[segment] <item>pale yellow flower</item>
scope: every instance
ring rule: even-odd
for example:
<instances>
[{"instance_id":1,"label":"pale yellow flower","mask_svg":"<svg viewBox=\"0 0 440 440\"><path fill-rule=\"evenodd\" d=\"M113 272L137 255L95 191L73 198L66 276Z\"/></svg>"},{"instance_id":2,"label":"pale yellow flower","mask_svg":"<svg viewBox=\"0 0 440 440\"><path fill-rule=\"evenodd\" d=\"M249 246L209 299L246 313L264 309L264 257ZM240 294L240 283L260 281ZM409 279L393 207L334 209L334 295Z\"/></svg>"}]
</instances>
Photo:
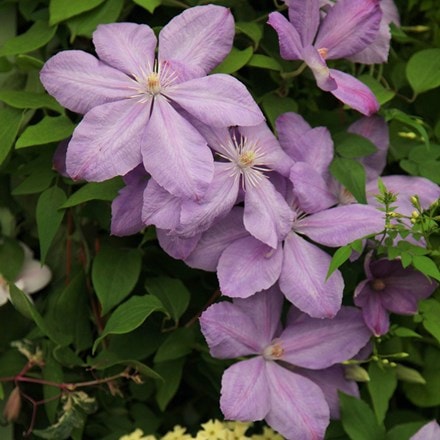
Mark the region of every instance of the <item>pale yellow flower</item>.
<instances>
[{"instance_id":1,"label":"pale yellow flower","mask_svg":"<svg viewBox=\"0 0 440 440\"><path fill-rule=\"evenodd\" d=\"M172 429L174 430L169 432L164 436L163 435L162 440L191 440L192 438L189 434L185 434L186 430L187 429L177 425Z\"/></svg>"},{"instance_id":2,"label":"pale yellow flower","mask_svg":"<svg viewBox=\"0 0 440 440\"><path fill-rule=\"evenodd\" d=\"M254 434L251 438L254 440L284 440L284 438L280 435L268 427L264 427L263 430L263 434L255 435Z\"/></svg>"},{"instance_id":3,"label":"pale yellow flower","mask_svg":"<svg viewBox=\"0 0 440 440\"><path fill-rule=\"evenodd\" d=\"M135 431L130 434L125 435L119 438L121 439L118 440L156 440L155 436L151 435L145 436L143 435L143 431L140 429L136 429Z\"/></svg>"}]
</instances>

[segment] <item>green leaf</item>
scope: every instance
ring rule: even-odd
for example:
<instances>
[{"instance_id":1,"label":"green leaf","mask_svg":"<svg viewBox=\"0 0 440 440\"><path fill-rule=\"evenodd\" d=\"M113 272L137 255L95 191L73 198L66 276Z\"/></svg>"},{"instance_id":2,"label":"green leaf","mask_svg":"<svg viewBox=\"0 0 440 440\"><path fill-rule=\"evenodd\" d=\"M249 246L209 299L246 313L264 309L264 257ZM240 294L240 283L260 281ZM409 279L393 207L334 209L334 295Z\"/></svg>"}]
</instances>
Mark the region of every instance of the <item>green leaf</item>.
<instances>
[{"instance_id":1,"label":"green leaf","mask_svg":"<svg viewBox=\"0 0 440 440\"><path fill-rule=\"evenodd\" d=\"M92 282L102 307L101 315L104 315L112 308L123 300L133 289L139 277L141 269L142 255L138 249L131 249L119 248L112 246L103 246L98 253L93 262L92 271Z\"/></svg>"},{"instance_id":2,"label":"green leaf","mask_svg":"<svg viewBox=\"0 0 440 440\"><path fill-rule=\"evenodd\" d=\"M414 267L427 276L429 276L439 281L440 281L440 272L436 264L429 257L421 255L415 255L412 259L412 263Z\"/></svg>"},{"instance_id":3,"label":"green leaf","mask_svg":"<svg viewBox=\"0 0 440 440\"><path fill-rule=\"evenodd\" d=\"M164 311L163 305L157 297L150 295L145 295L143 296L134 296L118 307L111 315L101 335L95 342L93 349L95 351L100 342L109 334L121 334L128 333L140 326L154 311Z\"/></svg>"},{"instance_id":4,"label":"green leaf","mask_svg":"<svg viewBox=\"0 0 440 440\"><path fill-rule=\"evenodd\" d=\"M236 22L235 25L237 31L244 34L250 38L254 43L254 48L258 47L260 41L263 35L263 25L253 22Z\"/></svg>"},{"instance_id":5,"label":"green leaf","mask_svg":"<svg viewBox=\"0 0 440 440\"><path fill-rule=\"evenodd\" d=\"M34 305L26 294L19 289L11 282L9 285L11 300L15 308L25 317L34 321L38 328L56 344L60 345L64 345L68 344L65 335L56 331L53 327L50 322L45 320L36 309Z\"/></svg>"},{"instance_id":6,"label":"green leaf","mask_svg":"<svg viewBox=\"0 0 440 440\"><path fill-rule=\"evenodd\" d=\"M173 320L177 323L187 308L190 300L190 293L185 286L180 280L166 277L158 277L156 278L148 278L145 282L145 286L148 292L158 297L165 308Z\"/></svg>"},{"instance_id":7,"label":"green leaf","mask_svg":"<svg viewBox=\"0 0 440 440\"><path fill-rule=\"evenodd\" d=\"M421 301L419 304L419 311L422 316L423 320L423 325L427 331L433 335L437 340L440 344L440 302L433 298L432 298Z\"/></svg>"},{"instance_id":8,"label":"green leaf","mask_svg":"<svg viewBox=\"0 0 440 440\"><path fill-rule=\"evenodd\" d=\"M193 347L195 336L193 330L188 328L178 328L170 334L157 351L154 360L156 362L163 362L173 360L185 356L191 352Z\"/></svg>"},{"instance_id":9,"label":"green leaf","mask_svg":"<svg viewBox=\"0 0 440 440\"><path fill-rule=\"evenodd\" d=\"M376 419L371 409L367 403L352 396L347 395L343 393L339 393L341 408L341 419L344 429L351 440L381 440L385 438L385 429L377 423Z\"/></svg>"},{"instance_id":10,"label":"green leaf","mask_svg":"<svg viewBox=\"0 0 440 440\"><path fill-rule=\"evenodd\" d=\"M12 108L6 107L0 107L0 122L1 120L0 129L0 165L3 163L12 148L20 127L22 119L22 112Z\"/></svg>"},{"instance_id":11,"label":"green leaf","mask_svg":"<svg viewBox=\"0 0 440 440\"><path fill-rule=\"evenodd\" d=\"M56 418L57 409L61 394L59 389L50 385L43 385L43 393L45 401L45 409L50 423L54 423ZM57 383L62 383L64 379L63 370L59 363L55 360L50 352L46 352L44 359L44 366L42 370L44 380Z\"/></svg>"},{"instance_id":12,"label":"green leaf","mask_svg":"<svg viewBox=\"0 0 440 440\"><path fill-rule=\"evenodd\" d=\"M430 48L418 52L413 55L408 62L406 68L406 73L408 81L416 94L418 94L435 88L440 86L440 49L436 48Z\"/></svg>"},{"instance_id":13,"label":"green leaf","mask_svg":"<svg viewBox=\"0 0 440 440\"><path fill-rule=\"evenodd\" d=\"M56 186L53 186L42 193L38 200L36 210L36 217L37 227L40 243L41 261L44 262L51 244L62 222L64 215L64 211L60 211L59 209L66 199L66 196L63 190Z\"/></svg>"},{"instance_id":14,"label":"green leaf","mask_svg":"<svg viewBox=\"0 0 440 440\"><path fill-rule=\"evenodd\" d=\"M63 114L63 109L54 98L47 94L18 90L0 90L0 100L12 107L19 109L28 109L47 108Z\"/></svg>"},{"instance_id":15,"label":"green leaf","mask_svg":"<svg viewBox=\"0 0 440 440\"><path fill-rule=\"evenodd\" d=\"M67 199L65 203L60 208L67 208L78 205L85 202L93 200L99 200L112 201L117 196L118 192L123 186L123 180L119 177L102 182L94 182L88 183L83 186Z\"/></svg>"},{"instance_id":16,"label":"green leaf","mask_svg":"<svg viewBox=\"0 0 440 440\"><path fill-rule=\"evenodd\" d=\"M34 125L28 126L16 142L16 149L38 145L42 145L52 142L58 142L67 139L73 132L75 125L67 118L63 116L52 117L50 116L45 116L41 121Z\"/></svg>"},{"instance_id":17,"label":"green leaf","mask_svg":"<svg viewBox=\"0 0 440 440\"><path fill-rule=\"evenodd\" d=\"M397 378L395 369L388 367L380 367L377 362L371 362L369 366L368 373L370 377L370 380L367 385L371 398L375 415L379 425L382 425L388 408L389 401L393 394L397 386Z\"/></svg>"},{"instance_id":18,"label":"green leaf","mask_svg":"<svg viewBox=\"0 0 440 440\"><path fill-rule=\"evenodd\" d=\"M403 123L416 130L420 135L424 141L425 145L429 147L430 143L429 136L420 118L409 115L398 109L384 109L385 118L387 122L394 120Z\"/></svg>"},{"instance_id":19,"label":"green leaf","mask_svg":"<svg viewBox=\"0 0 440 440\"><path fill-rule=\"evenodd\" d=\"M396 93L390 89L386 89L381 83L371 76L367 74L361 75L358 79L367 85L374 94L380 105L382 105L393 99Z\"/></svg>"},{"instance_id":20,"label":"green leaf","mask_svg":"<svg viewBox=\"0 0 440 440\"><path fill-rule=\"evenodd\" d=\"M277 60L268 56L260 54L254 54L249 60L247 64L248 65L252 67L255 67L270 70L278 71L278 72L282 71L282 67Z\"/></svg>"},{"instance_id":21,"label":"green leaf","mask_svg":"<svg viewBox=\"0 0 440 440\"><path fill-rule=\"evenodd\" d=\"M162 1L160 0L134 0L132 1L145 9L152 14L157 7L161 5Z\"/></svg>"},{"instance_id":22,"label":"green leaf","mask_svg":"<svg viewBox=\"0 0 440 440\"><path fill-rule=\"evenodd\" d=\"M253 48L249 47L243 50L239 50L233 47L231 51L221 64L216 67L211 73L222 73L229 74L233 73L237 71L241 68L246 65L246 64L252 56L253 52Z\"/></svg>"},{"instance_id":23,"label":"green leaf","mask_svg":"<svg viewBox=\"0 0 440 440\"><path fill-rule=\"evenodd\" d=\"M346 245L336 250L332 257L326 277L326 280L331 276L333 272L339 268L344 262L348 260L352 252L352 249L350 245Z\"/></svg>"},{"instance_id":24,"label":"green leaf","mask_svg":"<svg viewBox=\"0 0 440 440\"><path fill-rule=\"evenodd\" d=\"M65 0L50 0L49 10L50 16L50 24L52 25L58 23L74 16L90 10L96 7L101 4L105 0L80 0L70 1L66 2Z\"/></svg>"},{"instance_id":25,"label":"green leaf","mask_svg":"<svg viewBox=\"0 0 440 440\"><path fill-rule=\"evenodd\" d=\"M40 193L47 189L51 185L52 181L56 175L45 163L46 166L42 167L35 166L31 174L16 187L12 190L12 195L22 195Z\"/></svg>"},{"instance_id":26,"label":"green leaf","mask_svg":"<svg viewBox=\"0 0 440 440\"><path fill-rule=\"evenodd\" d=\"M3 237L0 241L0 275L12 282L16 279L21 270L23 266L24 260L24 251L17 241L7 237Z\"/></svg>"},{"instance_id":27,"label":"green leaf","mask_svg":"<svg viewBox=\"0 0 440 440\"><path fill-rule=\"evenodd\" d=\"M53 37L57 29L57 26L51 26L45 21L37 20L25 33L17 36L7 41L0 49L0 56L7 56L31 52L47 44Z\"/></svg>"},{"instance_id":28,"label":"green leaf","mask_svg":"<svg viewBox=\"0 0 440 440\"><path fill-rule=\"evenodd\" d=\"M410 439L426 422L422 421L420 422L414 422L397 425L390 429L387 434L386 440L395 440Z\"/></svg>"},{"instance_id":29,"label":"green leaf","mask_svg":"<svg viewBox=\"0 0 440 440\"><path fill-rule=\"evenodd\" d=\"M269 93L264 96L261 103L264 111L272 126L275 127L275 122L278 117L282 114L288 112L295 112L298 110L298 106L296 102L292 99L288 97L282 97L278 95L273 93Z\"/></svg>"},{"instance_id":30,"label":"green leaf","mask_svg":"<svg viewBox=\"0 0 440 440\"><path fill-rule=\"evenodd\" d=\"M397 336L403 338L410 337L420 338L423 337L414 331L408 328L402 327L398 326L400 327L394 328L392 329L392 333Z\"/></svg>"},{"instance_id":31,"label":"green leaf","mask_svg":"<svg viewBox=\"0 0 440 440\"><path fill-rule=\"evenodd\" d=\"M358 162L352 159L344 158L335 158L330 166L330 172L356 199L360 203L367 203L365 190L366 180L365 168Z\"/></svg>"},{"instance_id":32,"label":"green leaf","mask_svg":"<svg viewBox=\"0 0 440 440\"><path fill-rule=\"evenodd\" d=\"M334 135L333 140L334 138L335 148L337 153L344 157L349 158L355 158L369 155L373 154L377 151L377 147L370 141L364 137L360 135L352 133L345 132L341 132Z\"/></svg>"},{"instance_id":33,"label":"green leaf","mask_svg":"<svg viewBox=\"0 0 440 440\"><path fill-rule=\"evenodd\" d=\"M92 10L81 14L70 19L66 23L70 30L71 34L71 41L73 41L77 35L91 38L94 31L99 24L112 23L117 21L121 13L124 4L124 0L106 0L104 3Z\"/></svg>"},{"instance_id":34,"label":"green leaf","mask_svg":"<svg viewBox=\"0 0 440 440\"><path fill-rule=\"evenodd\" d=\"M155 371L165 380L157 385L158 388L156 396L156 400L161 411L164 411L178 389L181 381L183 368L185 359L181 358L172 361L155 364Z\"/></svg>"}]
</instances>

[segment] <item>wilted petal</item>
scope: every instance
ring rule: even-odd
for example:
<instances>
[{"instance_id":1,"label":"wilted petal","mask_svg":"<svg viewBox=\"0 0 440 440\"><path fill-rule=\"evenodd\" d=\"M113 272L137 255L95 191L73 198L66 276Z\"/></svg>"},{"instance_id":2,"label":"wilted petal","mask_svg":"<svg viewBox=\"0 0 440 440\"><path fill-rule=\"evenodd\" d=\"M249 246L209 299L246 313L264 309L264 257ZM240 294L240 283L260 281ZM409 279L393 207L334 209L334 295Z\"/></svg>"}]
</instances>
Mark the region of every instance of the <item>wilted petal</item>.
<instances>
[{"instance_id":1,"label":"wilted petal","mask_svg":"<svg viewBox=\"0 0 440 440\"><path fill-rule=\"evenodd\" d=\"M289 20L297 31L300 36L303 47L304 46L312 44L318 28L320 20L320 14L319 10L320 6L319 0L286 0L285 2L288 7Z\"/></svg>"},{"instance_id":2,"label":"wilted petal","mask_svg":"<svg viewBox=\"0 0 440 440\"><path fill-rule=\"evenodd\" d=\"M235 32L234 25L234 20L229 9L213 5L207 5L190 8L172 19L162 30L159 35L159 60L165 60L176 61L192 71L192 77L205 75L224 59L231 49Z\"/></svg>"},{"instance_id":3,"label":"wilted petal","mask_svg":"<svg viewBox=\"0 0 440 440\"><path fill-rule=\"evenodd\" d=\"M141 153L141 137L149 118L150 103L142 104L135 103L131 100L122 100L101 105L90 110L75 130L68 147L66 159L67 172L74 179L83 179L89 181L103 181L119 175L125 175L142 162Z\"/></svg>"},{"instance_id":4,"label":"wilted petal","mask_svg":"<svg viewBox=\"0 0 440 440\"><path fill-rule=\"evenodd\" d=\"M16 279L15 284L24 292L30 294L34 293L44 288L50 281L53 275L47 265L42 265L39 261L31 259L33 260L25 260L24 265Z\"/></svg>"},{"instance_id":5,"label":"wilted petal","mask_svg":"<svg viewBox=\"0 0 440 440\"><path fill-rule=\"evenodd\" d=\"M335 79L332 78L331 71L323 58L319 53L314 46L310 45L305 47L303 51L304 60L312 71L317 83L318 87L325 91L331 91L336 89L337 85Z\"/></svg>"},{"instance_id":6,"label":"wilted petal","mask_svg":"<svg viewBox=\"0 0 440 440\"><path fill-rule=\"evenodd\" d=\"M139 166L130 172L129 183L123 188L119 192L118 196L113 200L111 208L112 212L111 225L111 234L118 236L127 236L139 232L144 226L142 219L142 209L144 189L147 184L147 176L142 166Z\"/></svg>"},{"instance_id":7,"label":"wilted petal","mask_svg":"<svg viewBox=\"0 0 440 440\"><path fill-rule=\"evenodd\" d=\"M318 48L324 48L328 51L327 55L328 59L335 59L344 58L354 54L362 50L373 41L377 34L382 16L382 12L379 5L381 0L338 0L333 7L329 9L327 14L321 23L316 40L315 45Z\"/></svg>"},{"instance_id":8,"label":"wilted petal","mask_svg":"<svg viewBox=\"0 0 440 440\"><path fill-rule=\"evenodd\" d=\"M376 98L370 89L360 81L350 75L335 69L330 69L331 75L335 80L337 84L337 88L331 91L332 94L341 101L354 109L367 116L370 116L378 111L380 106Z\"/></svg>"},{"instance_id":9,"label":"wilted petal","mask_svg":"<svg viewBox=\"0 0 440 440\"><path fill-rule=\"evenodd\" d=\"M251 359L239 362L228 368L223 374L220 404L221 409L226 419L245 421L254 421L261 420L266 416L269 411L271 406L268 381L266 375L266 362L261 356Z\"/></svg>"},{"instance_id":10,"label":"wilted petal","mask_svg":"<svg viewBox=\"0 0 440 440\"><path fill-rule=\"evenodd\" d=\"M183 260L188 257L195 248L200 240L201 234L198 234L192 237L188 238L183 238L174 233L173 232L161 229L156 229L157 237L160 245L162 249L175 259L179 259Z\"/></svg>"},{"instance_id":11,"label":"wilted petal","mask_svg":"<svg viewBox=\"0 0 440 440\"><path fill-rule=\"evenodd\" d=\"M237 199L239 188L239 175L233 175L230 163L214 162L214 177L203 199L199 203L191 200L182 201L182 205L180 221L180 226L177 230L178 233L186 236L190 236L196 233L203 232L209 228L216 218L224 217L233 207Z\"/></svg>"},{"instance_id":12,"label":"wilted petal","mask_svg":"<svg viewBox=\"0 0 440 440\"><path fill-rule=\"evenodd\" d=\"M338 391L342 391L346 394L359 397L359 390L356 382L345 378L345 371L343 366L339 365L334 365L334 366L321 370L315 370L295 368L295 372L308 378L318 385L324 394L326 401L329 406L331 419L339 419L340 415L339 407L340 405L339 400Z\"/></svg>"},{"instance_id":13,"label":"wilted petal","mask_svg":"<svg viewBox=\"0 0 440 440\"><path fill-rule=\"evenodd\" d=\"M361 318L361 313L357 308L343 307L333 319L314 319L306 316L300 321L295 322L284 330L279 339L284 352L282 360L296 366L316 370L322 369L343 361L350 359L360 351L367 343L371 335Z\"/></svg>"},{"instance_id":14,"label":"wilted petal","mask_svg":"<svg viewBox=\"0 0 440 440\"><path fill-rule=\"evenodd\" d=\"M232 243L241 238L250 236L243 226L243 208L233 208L231 212L224 218L214 223L209 230L204 233L196 248L185 261L190 267L192 267L208 271L215 271L217 267L219 259L224 250Z\"/></svg>"},{"instance_id":15,"label":"wilted petal","mask_svg":"<svg viewBox=\"0 0 440 440\"><path fill-rule=\"evenodd\" d=\"M293 189L301 210L307 213L313 213L321 211L337 204L337 200L333 193L329 189L328 183L323 178L313 167L306 163L297 161L291 169L290 175L290 179L294 186Z\"/></svg>"},{"instance_id":16,"label":"wilted petal","mask_svg":"<svg viewBox=\"0 0 440 440\"><path fill-rule=\"evenodd\" d=\"M143 194L143 198L141 206L142 212L142 220L145 225L154 225L158 228L174 231L180 225L180 212L182 199L175 197L155 182L154 179L150 179Z\"/></svg>"},{"instance_id":17,"label":"wilted petal","mask_svg":"<svg viewBox=\"0 0 440 440\"><path fill-rule=\"evenodd\" d=\"M261 290L270 288L278 279L280 274L283 256L281 245L276 250L250 236L239 239L227 247L220 257L217 272L221 290L223 294L232 297L246 298Z\"/></svg>"},{"instance_id":18,"label":"wilted petal","mask_svg":"<svg viewBox=\"0 0 440 440\"><path fill-rule=\"evenodd\" d=\"M293 213L283 197L276 190L267 178L262 178L256 186L249 185L246 189L245 195L244 212L244 223L245 227L254 237L275 249L278 247L279 241L283 240L291 227L293 219Z\"/></svg>"},{"instance_id":19,"label":"wilted petal","mask_svg":"<svg viewBox=\"0 0 440 440\"><path fill-rule=\"evenodd\" d=\"M232 76L223 74L215 74L204 77L194 79L167 88L163 93L167 97L178 104L189 113L204 123L216 127L224 127L238 125L247 126L256 125L264 121L264 117L261 111L244 85Z\"/></svg>"},{"instance_id":20,"label":"wilted petal","mask_svg":"<svg viewBox=\"0 0 440 440\"><path fill-rule=\"evenodd\" d=\"M414 434L410 439L411 440L436 440L440 439L440 427L438 423L434 420L433 420L425 425Z\"/></svg>"},{"instance_id":21,"label":"wilted petal","mask_svg":"<svg viewBox=\"0 0 440 440\"><path fill-rule=\"evenodd\" d=\"M40 72L40 78L46 90L63 106L75 112L84 114L93 108L102 104L127 98L133 94L132 87L133 83L125 74L107 65L91 55L82 51L72 50L58 53L47 61Z\"/></svg>"},{"instance_id":22,"label":"wilted petal","mask_svg":"<svg viewBox=\"0 0 440 440\"><path fill-rule=\"evenodd\" d=\"M354 299L354 301L357 306L362 308L362 314L365 323L375 336L380 336L388 332L389 326L389 317L385 308L382 306L381 293L372 289L368 283L365 283L362 289L358 291Z\"/></svg>"},{"instance_id":23,"label":"wilted petal","mask_svg":"<svg viewBox=\"0 0 440 440\"><path fill-rule=\"evenodd\" d=\"M142 151L143 161L145 168L159 184L175 196L197 200L201 199L206 192L213 176L214 168L212 155L204 139L196 129L191 125L162 97L156 96L153 106L150 120L143 139Z\"/></svg>"},{"instance_id":24,"label":"wilted petal","mask_svg":"<svg viewBox=\"0 0 440 440\"><path fill-rule=\"evenodd\" d=\"M289 440L312 440L323 439L327 427L329 423L329 409L322 391L314 382L302 376L284 368L273 362L267 362L266 373L270 391L270 409L268 414L265 419L268 424Z\"/></svg>"},{"instance_id":25,"label":"wilted petal","mask_svg":"<svg viewBox=\"0 0 440 440\"><path fill-rule=\"evenodd\" d=\"M352 204L331 208L311 215L294 223L294 230L299 233L307 236L316 242L326 246L335 247L343 246L356 240L371 234L376 234L382 231L385 226L384 213L369 205Z\"/></svg>"},{"instance_id":26,"label":"wilted petal","mask_svg":"<svg viewBox=\"0 0 440 440\"><path fill-rule=\"evenodd\" d=\"M269 14L268 24L275 29L278 35L281 57L287 60L298 60L302 59L302 49L303 47L300 36L295 28L283 15L278 12L273 12Z\"/></svg>"},{"instance_id":27,"label":"wilted petal","mask_svg":"<svg viewBox=\"0 0 440 440\"><path fill-rule=\"evenodd\" d=\"M127 23L112 23L108 24L99 25L93 35L93 42L95 46L96 52L101 60L120 71L132 76L144 77L145 73L153 69L155 55L154 55L157 42L154 32L149 26L143 24Z\"/></svg>"},{"instance_id":28,"label":"wilted petal","mask_svg":"<svg viewBox=\"0 0 440 440\"><path fill-rule=\"evenodd\" d=\"M336 315L341 306L343 288L344 284L342 276L339 271L335 271L326 282L325 281L331 258L329 255L314 245L306 241L295 233L290 233L284 243L284 259L279 283L282 291L288 300L301 310L313 317L320 318L331 318Z\"/></svg>"}]
</instances>

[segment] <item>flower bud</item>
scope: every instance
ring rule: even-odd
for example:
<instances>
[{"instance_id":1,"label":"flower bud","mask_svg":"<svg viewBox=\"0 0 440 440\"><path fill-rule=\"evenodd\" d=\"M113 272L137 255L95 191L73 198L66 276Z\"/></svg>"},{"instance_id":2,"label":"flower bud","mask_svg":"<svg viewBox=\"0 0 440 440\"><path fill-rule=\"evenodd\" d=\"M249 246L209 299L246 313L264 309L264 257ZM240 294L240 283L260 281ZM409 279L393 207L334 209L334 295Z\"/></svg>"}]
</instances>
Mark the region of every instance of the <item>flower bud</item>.
<instances>
[{"instance_id":1,"label":"flower bud","mask_svg":"<svg viewBox=\"0 0 440 440\"><path fill-rule=\"evenodd\" d=\"M370 378L368 372L364 368L359 365L348 365L345 369L345 378L348 380L353 380L359 382L366 382L370 381Z\"/></svg>"},{"instance_id":2,"label":"flower bud","mask_svg":"<svg viewBox=\"0 0 440 440\"><path fill-rule=\"evenodd\" d=\"M403 381L413 383L422 384L426 384L426 380L423 377L417 370L399 364L396 366L396 370L397 378Z\"/></svg>"},{"instance_id":3,"label":"flower bud","mask_svg":"<svg viewBox=\"0 0 440 440\"><path fill-rule=\"evenodd\" d=\"M7 422L12 422L18 419L21 409L21 405L22 401L19 387L15 387L10 394L6 404L3 412L3 416Z\"/></svg>"}]
</instances>

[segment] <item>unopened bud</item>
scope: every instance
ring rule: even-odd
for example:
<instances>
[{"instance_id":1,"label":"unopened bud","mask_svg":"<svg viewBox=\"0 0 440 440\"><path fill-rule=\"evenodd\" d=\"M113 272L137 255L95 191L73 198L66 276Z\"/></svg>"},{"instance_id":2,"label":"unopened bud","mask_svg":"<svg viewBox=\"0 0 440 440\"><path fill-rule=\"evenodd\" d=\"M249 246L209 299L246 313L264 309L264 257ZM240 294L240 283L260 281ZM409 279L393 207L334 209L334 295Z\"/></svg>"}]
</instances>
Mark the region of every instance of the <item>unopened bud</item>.
<instances>
[{"instance_id":1,"label":"unopened bud","mask_svg":"<svg viewBox=\"0 0 440 440\"><path fill-rule=\"evenodd\" d=\"M8 422L12 422L17 420L21 410L21 404L22 402L20 390L18 387L15 387L10 394L6 404L4 408L3 415L4 419Z\"/></svg>"},{"instance_id":2,"label":"unopened bud","mask_svg":"<svg viewBox=\"0 0 440 440\"><path fill-rule=\"evenodd\" d=\"M359 382L366 382L370 381L370 378L368 372L364 368L359 365L349 365L345 367L345 378L348 380L353 380Z\"/></svg>"},{"instance_id":3,"label":"unopened bud","mask_svg":"<svg viewBox=\"0 0 440 440\"><path fill-rule=\"evenodd\" d=\"M411 214L411 217L414 218L418 218L420 215L418 211L414 210Z\"/></svg>"},{"instance_id":4,"label":"unopened bud","mask_svg":"<svg viewBox=\"0 0 440 440\"><path fill-rule=\"evenodd\" d=\"M414 195L410 197L410 200L413 206L417 208L419 208L420 204L419 199L417 195Z\"/></svg>"},{"instance_id":5,"label":"unopened bud","mask_svg":"<svg viewBox=\"0 0 440 440\"><path fill-rule=\"evenodd\" d=\"M410 139L415 139L417 138L417 134L413 132L398 132L398 135L403 138Z\"/></svg>"},{"instance_id":6,"label":"unopened bud","mask_svg":"<svg viewBox=\"0 0 440 440\"><path fill-rule=\"evenodd\" d=\"M426 380L423 377L417 370L398 364L396 368L396 370L397 378L403 381L413 383L422 384L426 384Z\"/></svg>"},{"instance_id":7,"label":"unopened bud","mask_svg":"<svg viewBox=\"0 0 440 440\"><path fill-rule=\"evenodd\" d=\"M381 360L382 364L387 365L391 362L387 359L383 359Z\"/></svg>"}]
</instances>

